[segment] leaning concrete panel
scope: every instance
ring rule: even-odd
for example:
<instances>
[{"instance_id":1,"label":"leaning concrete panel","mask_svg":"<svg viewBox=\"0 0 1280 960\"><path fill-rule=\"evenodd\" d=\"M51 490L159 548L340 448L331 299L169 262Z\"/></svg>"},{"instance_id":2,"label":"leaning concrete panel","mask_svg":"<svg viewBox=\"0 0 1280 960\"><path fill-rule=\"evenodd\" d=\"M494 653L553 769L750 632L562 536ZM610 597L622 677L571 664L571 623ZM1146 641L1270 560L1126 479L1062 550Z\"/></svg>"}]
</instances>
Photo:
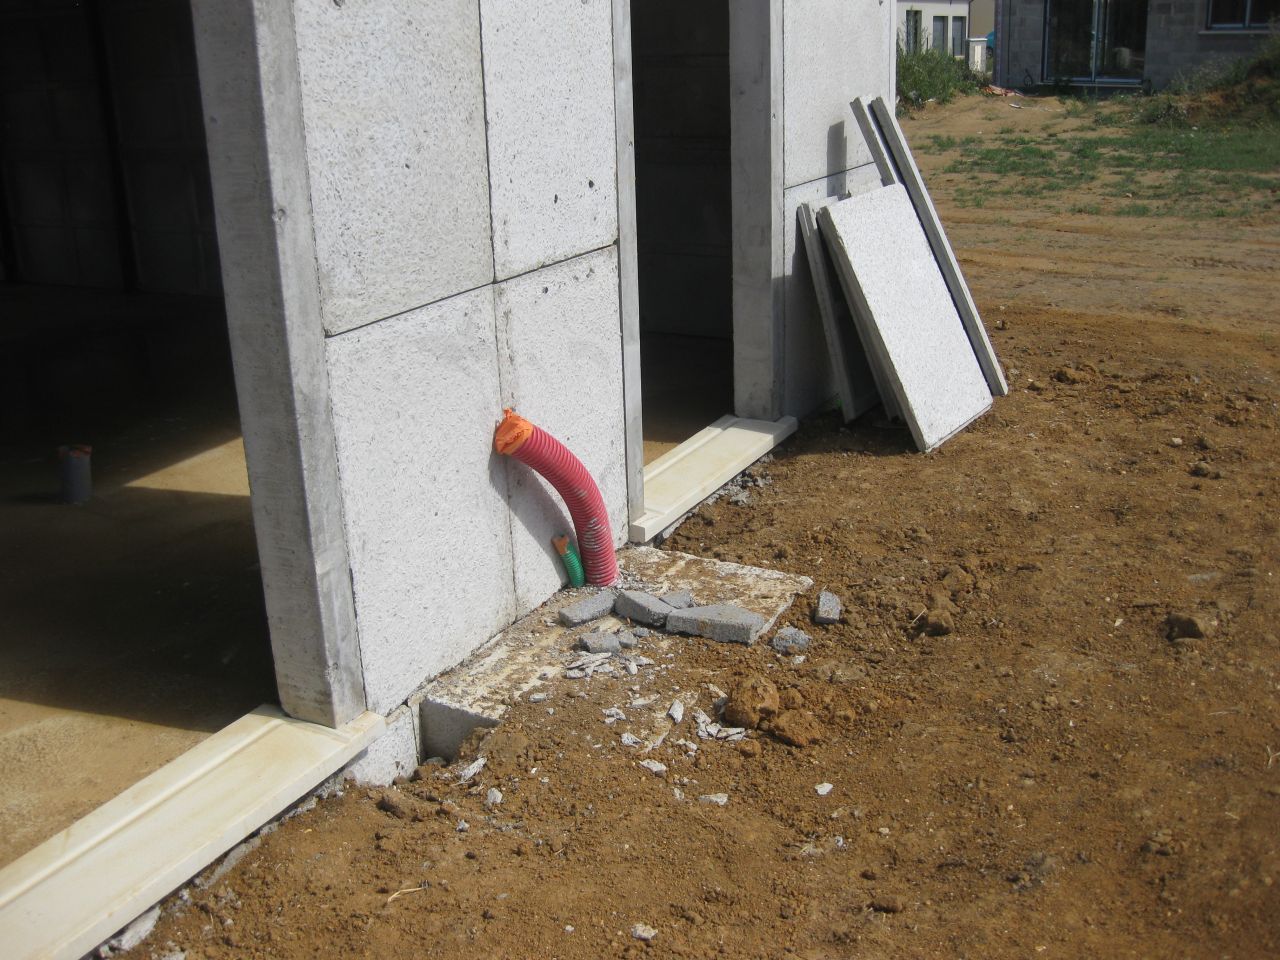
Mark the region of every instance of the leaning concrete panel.
<instances>
[{"instance_id":1,"label":"leaning concrete panel","mask_svg":"<svg viewBox=\"0 0 1280 960\"><path fill-rule=\"evenodd\" d=\"M370 709L386 714L427 677L452 666L514 619L505 467L492 451L492 435L501 410L493 315L493 287L488 286L328 340L333 414L366 688Z\"/></svg>"},{"instance_id":2,"label":"leaning concrete panel","mask_svg":"<svg viewBox=\"0 0 1280 960\"><path fill-rule=\"evenodd\" d=\"M838 195L857 194L879 187L880 181L874 165L867 165L785 191L784 249L785 277L784 351L785 375L783 413L802 418L817 409L836 395L836 386L832 376L828 347L814 294L805 250L798 240L798 206L803 203L817 203L831 197L827 186L833 181L838 182Z\"/></svg>"},{"instance_id":3,"label":"leaning concrete panel","mask_svg":"<svg viewBox=\"0 0 1280 960\"><path fill-rule=\"evenodd\" d=\"M492 279L484 107L478 13L475 0L440 0L426 7L415 0L381 0L377 2L304 2L294 4L306 135L305 156L310 173L316 249L325 331L331 335L476 287Z\"/></svg>"},{"instance_id":4,"label":"leaning concrete panel","mask_svg":"<svg viewBox=\"0 0 1280 960\"><path fill-rule=\"evenodd\" d=\"M615 242L618 228L612 0L544 0L536 4L505 0L480 0L484 53L485 109L488 122L494 261L498 278L506 278Z\"/></svg>"},{"instance_id":5,"label":"leaning concrete panel","mask_svg":"<svg viewBox=\"0 0 1280 960\"><path fill-rule=\"evenodd\" d=\"M568 445L595 478L607 506L617 544L625 539L627 512L626 464L617 254L611 247L498 284L496 302L504 402ZM509 496L517 610L522 613L542 602L562 585L561 564L550 541L553 536L574 533L568 512L552 487L521 463L509 463Z\"/></svg>"},{"instance_id":6,"label":"leaning concrete panel","mask_svg":"<svg viewBox=\"0 0 1280 960\"><path fill-rule=\"evenodd\" d=\"M871 360L888 373L888 384L920 450L932 450L990 408L993 399L905 187L896 183L827 207L818 213L824 239L828 242Z\"/></svg>"},{"instance_id":7,"label":"leaning concrete panel","mask_svg":"<svg viewBox=\"0 0 1280 960\"><path fill-rule=\"evenodd\" d=\"M792 187L871 162L870 156L849 113L848 102L855 96L893 98L892 54L894 42L894 2L873 3L868 0L784 0L784 96L785 186Z\"/></svg>"}]
</instances>

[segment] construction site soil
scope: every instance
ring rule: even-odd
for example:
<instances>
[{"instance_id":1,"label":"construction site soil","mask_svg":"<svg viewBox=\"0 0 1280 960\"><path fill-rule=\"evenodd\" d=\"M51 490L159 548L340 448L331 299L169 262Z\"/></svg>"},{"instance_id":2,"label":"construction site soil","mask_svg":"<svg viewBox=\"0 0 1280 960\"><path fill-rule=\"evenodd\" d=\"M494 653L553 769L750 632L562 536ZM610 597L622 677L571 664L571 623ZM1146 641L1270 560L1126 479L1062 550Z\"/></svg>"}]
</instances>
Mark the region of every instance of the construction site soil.
<instances>
[{"instance_id":1,"label":"construction site soil","mask_svg":"<svg viewBox=\"0 0 1280 960\"><path fill-rule=\"evenodd\" d=\"M1278 595L1280 209L1262 187L1258 200L1269 208L1243 219L1135 218L1061 211L1027 197L993 195L980 207L958 207L944 158L920 152L921 164L1011 383L1011 395L933 455L913 453L906 433L820 415L752 472L761 483L698 509L664 545L684 552L793 571L816 581L781 620L814 638L803 663L770 650L688 639L667 667L631 676L551 681L546 702L517 702L505 722L462 754L488 764L467 784L427 767L421 780L383 789L349 788L286 822L215 879L171 899L154 934L134 955L201 958L428 957L1264 957L1280 955L1280 612ZM714 699L746 677L769 680L799 733L756 731L743 743L667 741L647 756L668 768L655 775L619 735L683 692L710 713ZM973 135L995 124L1031 129L1073 122L1058 102L970 98L910 119L908 137ZM824 587L844 598L842 622L815 627L810 610ZM616 707L631 719L607 724L603 710Z\"/></svg>"}]
</instances>

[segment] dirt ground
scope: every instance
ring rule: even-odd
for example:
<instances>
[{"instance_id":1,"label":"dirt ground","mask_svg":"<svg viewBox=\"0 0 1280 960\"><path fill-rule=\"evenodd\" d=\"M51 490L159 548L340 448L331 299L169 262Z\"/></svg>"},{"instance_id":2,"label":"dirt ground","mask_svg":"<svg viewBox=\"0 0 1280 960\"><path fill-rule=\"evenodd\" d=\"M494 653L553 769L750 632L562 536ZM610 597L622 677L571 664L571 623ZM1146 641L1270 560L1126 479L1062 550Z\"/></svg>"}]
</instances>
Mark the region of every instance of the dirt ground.
<instances>
[{"instance_id":1,"label":"dirt ground","mask_svg":"<svg viewBox=\"0 0 1280 960\"><path fill-rule=\"evenodd\" d=\"M928 457L909 451L903 434L819 416L777 452L744 506L723 499L698 511L667 544L677 550L801 572L845 598L842 623L811 625L812 592L783 617L814 637L800 665L769 650L690 640L677 665L630 691L631 678L554 682L547 703L521 703L480 748L489 765L464 786L436 774L388 791L352 788L285 823L222 877L175 900L139 956L203 958L420 957L1268 957L1280 950L1280 710L1277 500L1277 316L1280 210L1243 219L1138 219L1062 212L1023 197L994 197L979 209L952 202L959 177L935 174L946 158L921 152L920 159L1014 390L977 424ZM767 677L820 740L798 747L761 732L744 745L667 743L652 755L670 768L661 778L641 768L600 712L643 694L699 691L702 704L747 675ZM1068 122L1057 103L971 99L911 119L908 136L975 134L988 126ZM1170 614L1194 618L1207 636L1169 638ZM726 806L697 802L697 796L725 792ZM657 931L647 943L632 936L636 923ZM485 807L490 787L503 791L501 805Z\"/></svg>"}]
</instances>

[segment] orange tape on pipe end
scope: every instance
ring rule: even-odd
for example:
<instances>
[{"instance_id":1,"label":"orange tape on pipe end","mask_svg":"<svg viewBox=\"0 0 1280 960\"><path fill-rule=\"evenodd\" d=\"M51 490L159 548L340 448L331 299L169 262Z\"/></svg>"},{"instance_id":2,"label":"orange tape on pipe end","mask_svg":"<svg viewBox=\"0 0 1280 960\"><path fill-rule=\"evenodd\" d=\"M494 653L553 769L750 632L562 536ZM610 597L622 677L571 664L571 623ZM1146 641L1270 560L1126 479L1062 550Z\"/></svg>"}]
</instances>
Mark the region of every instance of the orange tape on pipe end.
<instances>
[{"instance_id":1,"label":"orange tape on pipe end","mask_svg":"<svg viewBox=\"0 0 1280 960\"><path fill-rule=\"evenodd\" d=\"M506 408L504 412L504 418L496 430L494 440L495 449L499 454L510 455L520 448L532 435L535 428L533 424L519 415L511 408Z\"/></svg>"}]
</instances>

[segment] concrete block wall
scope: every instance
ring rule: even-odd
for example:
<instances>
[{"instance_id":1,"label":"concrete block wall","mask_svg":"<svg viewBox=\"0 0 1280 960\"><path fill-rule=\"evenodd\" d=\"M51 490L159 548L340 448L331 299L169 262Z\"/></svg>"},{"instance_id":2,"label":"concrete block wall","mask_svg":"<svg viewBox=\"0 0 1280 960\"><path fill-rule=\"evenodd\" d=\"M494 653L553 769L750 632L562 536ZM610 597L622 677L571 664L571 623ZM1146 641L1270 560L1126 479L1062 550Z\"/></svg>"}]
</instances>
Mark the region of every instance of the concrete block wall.
<instances>
[{"instance_id":1,"label":"concrete block wall","mask_svg":"<svg viewBox=\"0 0 1280 960\"><path fill-rule=\"evenodd\" d=\"M1207 64L1247 57L1266 36L1264 32L1228 30L1207 30L1207 0L1155 0L1149 5L1148 14L1145 59L1145 78L1156 90L1165 87L1180 75L1184 76Z\"/></svg>"},{"instance_id":2,"label":"concrete block wall","mask_svg":"<svg viewBox=\"0 0 1280 960\"><path fill-rule=\"evenodd\" d=\"M879 96L894 103L895 10L893 1L856 0L783 0L783 158L781 184L783 195L783 312L781 413L802 416L811 412L835 396L823 331L812 292L804 251L797 246L796 211L799 203L866 189L879 182L869 165L872 161L848 105L857 95L869 99Z\"/></svg>"},{"instance_id":3,"label":"concrete block wall","mask_svg":"<svg viewBox=\"0 0 1280 960\"><path fill-rule=\"evenodd\" d=\"M1000 29L997 39L998 46L996 83L1016 88L1028 87L1042 82L1044 69L1043 58L1045 0L997 0L1002 4Z\"/></svg>"},{"instance_id":4,"label":"concrete block wall","mask_svg":"<svg viewBox=\"0 0 1280 960\"><path fill-rule=\"evenodd\" d=\"M294 9L306 157L297 174L309 179L331 410L367 706L383 714L397 707L423 680L452 666L562 585L550 536L573 531L560 499L524 466L493 454L492 433L505 405L514 406L573 448L600 481L619 543L627 522L617 244L618 228L611 0L556 0L532 6L511 0L444 0L426 9L414 0L333 4L297 0Z\"/></svg>"}]
</instances>

